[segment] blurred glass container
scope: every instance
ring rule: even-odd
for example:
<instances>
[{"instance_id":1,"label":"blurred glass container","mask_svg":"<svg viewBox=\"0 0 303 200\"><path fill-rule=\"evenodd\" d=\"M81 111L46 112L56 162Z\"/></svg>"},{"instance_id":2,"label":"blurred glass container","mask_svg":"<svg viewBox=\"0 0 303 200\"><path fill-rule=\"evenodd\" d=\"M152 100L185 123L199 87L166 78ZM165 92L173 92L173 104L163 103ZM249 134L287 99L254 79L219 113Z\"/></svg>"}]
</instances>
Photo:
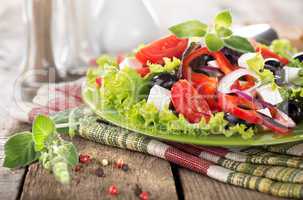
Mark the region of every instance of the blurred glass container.
<instances>
[{"instance_id":1,"label":"blurred glass container","mask_svg":"<svg viewBox=\"0 0 303 200\"><path fill-rule=\"evenodd\" d=\"M100 40L103 50L104 51L111 54L116 54L128 52L136 47L140 44L149 42L159 37L159 25L151 8L147 2L143 0L105 0L103 9L101 14L100 21L101 31Z\"/></svg>"},{"instance_id":2,"label":"blurred glass container","mask_svg":"<svg viewBox=\"0 0 303 200\"><path fill-rule=\"evenodd\" d=\"M61 76L63 76L80 73L85 70L90 60L97 57L102 53L116 54L129 51L142 43L151 41L159 36L159 27L148 5L142 0L63 0L53 0L52 13L52 39L53 53L56 66Z\"/></svg>"},{"instance_id":3,"label":"blurred glass container","mask_svg":"<svg viewBox=\"0 0 303 200\"><path fill-rule=\"evenodd\" d=\"M26 51L25 60L20 77L16 79L16 84L20 86L21 90L21 98L24 100L30 100L35 94L37 90L42 84L50 82L57 82L60 78L56 70L51 50L52 48L50 34L50 26L51 12L50 8L51 4L51 1L26 0L25 9L25 16L26 29L27 45Z\"/></svg>"},{"instance_id":4,"label":"blurred glass container","mask_svg":"<svg viewBox=\"0 0 303 200\"><path fill-rule=\"evenodd\" d=\"M53 0L52 7L52 16L51 29L53 53L56 66L61 76L64 77L70 74L77 73L81 67L86 67L90 59L97 57L101 52L100 44L98 44L98 37L100 26L96 26L95 20L99 18L103 2L98 0Z\"/></svg>"}]
</instances>

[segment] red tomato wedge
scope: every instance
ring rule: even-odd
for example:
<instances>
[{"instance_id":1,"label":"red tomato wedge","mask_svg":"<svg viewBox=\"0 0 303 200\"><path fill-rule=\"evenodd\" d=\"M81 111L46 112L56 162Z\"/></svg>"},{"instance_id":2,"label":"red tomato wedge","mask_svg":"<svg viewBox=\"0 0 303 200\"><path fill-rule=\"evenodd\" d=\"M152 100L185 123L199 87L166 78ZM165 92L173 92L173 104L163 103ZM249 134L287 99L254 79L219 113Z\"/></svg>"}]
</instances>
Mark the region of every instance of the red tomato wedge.
<instances>
[{"instance_id":1,"label":"red tomato wedge","mask_svg":"<svg viewBox=\"0 0 303 200\"><path fill-rule=\"evenodd\" d=\"M153 63L163 64L163 59L164 57L171 58L175 57L180 58L186 48L188 43L188 39L184 39L178 38L173 35L169 36L161 39L151 43L137 52L136 54L136 58L141 62L145 64L149 61Z\"/></svg>"},{"instance_id":2,"label":"red tomato wedge","mask_svg":"<svg viewBox=\"0 0 303 200\"><path fill-rule=\"evenodd\" d=\"M211 111L205 99L197 91L187 80L179 80L179 81L175 83L172 87L171 92L172 102L177 112L183 114L184 116L189 122L194 123L198 123L201 119L203 116L208 122L208 120L211 115Z\"/></svg>"}]
</instances>

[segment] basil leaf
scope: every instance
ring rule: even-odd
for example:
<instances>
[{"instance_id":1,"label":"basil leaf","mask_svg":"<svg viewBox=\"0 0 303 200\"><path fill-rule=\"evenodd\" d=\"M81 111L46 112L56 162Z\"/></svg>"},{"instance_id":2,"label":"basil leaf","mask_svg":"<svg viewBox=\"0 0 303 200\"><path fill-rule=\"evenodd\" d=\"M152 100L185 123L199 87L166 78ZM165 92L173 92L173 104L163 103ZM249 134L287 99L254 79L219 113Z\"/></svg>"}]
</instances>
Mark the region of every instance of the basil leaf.
<instances>
[{"instance_id":1,"label":"basil leaf","mask_svg":"<svg viewBox=\"0 0 303 200\"><path fill-rule=\"evenodd\" d=\"M215 26L222 27L224 27L229 28L231 26L232 22L232 18L231 14L229 10L225 10L221 12L216 15L215 20Z\"/></svg>"},{"instance_id":2,"label":"basil leaf","mask_svg":"<svg viewBox=\"0 0 303 200\"><path fill-rule=\"evenodd\" d=\"M9 138L4 147L5 149L5 157L3 166L9 168L17 168L26 166L33 162L37 160L40 155L40 153L39 152L35 152L34 145L33 137L31 132L22 132L17 134L16 134Z\"/></svg>"},{"instance_id":3,"label":"basil leaf","mask_svg":"<svg viewBox=\"0 0 303 200\"><path fill-rule=\"evenodd\" d=\"M234 35L228 38L224 39L224 45L229 48L237 51L240 52L244 53L249 52L254 52L254 48L253 47L247 39L243 37L239 36L234 36Z\"/></svg>"},{"instance_id":4,"label":"basil leaf","mask_svg":"<svg viewBox=\"0 0 303 200\"><path fill-rule=\"evenodd\" d=\"M215 29L217 34L221 37L225 38L230 37L233 33L231 29L221 26L222 27L216 27L216 29Z\"/></svg>"},{"instance_id":5,"label":"basil leaf","mask_svg":"<svg viewBox=\"0 0 303 200\"><path fill-rule=\"evenodd\" d=\"M54 134L55 130L55 125L53 121L48 117L43 115L40 115L36 117L34 122L33 123L33 129L32 127L34 141L35 143L35 149L36 151L40 151L45 147L45 143L48 138Z\"/></svg>"},{"instance_id":6,"label":"basil leaf","mask_svg":"<svg viewBox=\"0 0 303 200\"><path fill-rule=\"evenodd\" d=\"M183 23L178 24L171 27L169 29L172 33L178 37L182 38L185 37L201 37L205 35L207 31L208 26L205 24L197 20L190 20Z\"/></svg>"},{"instance_id":7,"label":"basil leaf","mask_svg":"<svg viewBox=\"0 0 303 200\"><path fill-rule=\"evenodd\" d=\"M207 33L205 37L205 41L207 48L211 51L217 51L221 49L222 47L223 49L224 44L221 38L217 35L213 33Z\"/></svg>"}]
</instances>

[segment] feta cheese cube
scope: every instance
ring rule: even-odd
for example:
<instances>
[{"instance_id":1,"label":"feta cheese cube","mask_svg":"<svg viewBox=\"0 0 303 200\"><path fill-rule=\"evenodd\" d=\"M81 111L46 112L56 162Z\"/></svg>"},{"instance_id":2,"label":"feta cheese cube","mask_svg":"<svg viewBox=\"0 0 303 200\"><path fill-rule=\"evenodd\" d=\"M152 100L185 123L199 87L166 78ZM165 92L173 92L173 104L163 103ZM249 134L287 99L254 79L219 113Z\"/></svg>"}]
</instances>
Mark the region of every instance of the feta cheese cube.
<instances>
[{"instance_id":1,"label":"feta cheese cube","mask_svg":"<svg viewBox=\"0 0 303 200\"><path fill-rule=\"evenodd\" d=\"M278 89L275 89L273 90L271 85L269 84L267 85L262 86L256 90L258 94L264 101L269 103L273 105L276 105L282 102L283 100L283 99Z\"/></svg>"},{"instance_id":2,"label":"feta cheese cube","mask_svg":"<svg viewBox=\"0 0 303 200\"><path fill-rule=\"evenodd\" d=\"M289 83L294 80L298 78L299 76L299 74L300 68L299 68L284 66L283 68L285 77L285 81L288 83Z\"/></svg>"},{"instance_id":3,"label":"feta cheese cube","mask_svg":"<svg viewBox=\"0 0 303 200\"><path fill-rule=\"evenodd\" d=\"M126 57L119 65L120 70L124 69L125 67L134 68L132 69L137 69L142 67L142 63L135 58L131 57Z\"/></svg>"},{"instance_id":4,"label":"feta cheese cube","mask_svg":"<svg viewBox=\"0 0 303 200\"><path fill-rule=\"evenodd\" d=\"M153 103L157 108L160 112L165 106L169 105L169 104L171 100L171 94L170 90L167 89L157 85L154 85L151 89L148 98L147 103Z\"/></svg>"}]
</instances>

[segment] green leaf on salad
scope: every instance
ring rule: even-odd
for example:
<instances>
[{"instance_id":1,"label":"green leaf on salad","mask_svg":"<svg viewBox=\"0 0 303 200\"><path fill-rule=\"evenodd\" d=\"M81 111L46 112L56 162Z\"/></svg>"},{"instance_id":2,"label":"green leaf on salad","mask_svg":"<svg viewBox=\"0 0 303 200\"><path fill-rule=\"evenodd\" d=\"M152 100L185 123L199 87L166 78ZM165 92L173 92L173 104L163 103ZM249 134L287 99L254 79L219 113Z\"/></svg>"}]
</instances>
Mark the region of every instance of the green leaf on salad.
<instances>
[{"instance_id":1,"label":"green leaf on salad","mask_svg":"<svg viewBox=\"0 0 303 200\"><path fill-rule=\"evenodd\" d=\"M255 56L247 60L248 69L257 75L260 79L263 85L264 84L271 84L274 90L277 86L275 80L274 74L269 70L268 69L264 69L264 59L260 53L255 53L254 52Z\"/></svg>"},{"instance_id":2,"label":"green leaf on salad","mask_svg":"<svg viewBox=\"0 0 303 200\"><path fill-rule=\"evenodd\" d=\"M9 138L4 147L5 153L5 157L4 161L3 166L9 168L17 168L26 166L33 162L37 160L40 154L40 153L35 151L33 137L31 132L22 132L16 134Z\"/></svg>"},{"instance_id":3,"label":"green leaf on salad","mask_svg":"<svg viewBox=\"0 0 303 200\"><path fill-rule=\"evenodd\" d=\"M143 99L148 95L149 89L149 81L143 78L133 69L127 67L122 70L113 71L104 75L103 80L103 87L100 89L102 102L101 105L111 109L115 109L120 112L124 112L126 110L130 109L130 107Z\"/></svg>"},{"instance_id":4,"label":"green leaf on salad","mask_svg":"<svg viewBox=\"0 0 303 200\"><path fill-rule=\"evenodd\" d=\"M270 48L272 51L288 59L292 59L292 55L296 53L297 52L296 48L294 48L291 44L289 40L283 39L276 39L271 43Z\"/></svg>"},{"instance_id":5,"label":"green leaf on salad","mask_svg":"<svg viewBox=\"0 0 303 200\"><path fill-rule=\"evenodd\" d=\"M249 52L254 52L254 49L250 42L246 38L239 36L234 36L234 35L228 38L224 39L224 45L229 48L234 50L237 51L244 53Z\"/></svg>"},{"instance_id":6,"label":"green leaf on salad","mask_svg":"<svg viewBox=\"0 0 303 200\"><path fill-rule=\"evenodd\" d=\"M182 38L187 37L202 37L206 34L208 26L205 24L197 20L190 20L173 26L169 28L169 29L172 33L178 37Z\"/></svg>"},{"instance_id":7,"label":"green leaf on salad","mask_svg":"<svg viewBox=\"0 0 303 200\"><path fill-rule=\"evenodd\" d=\"M205 43L207 47L210 51L217 51L221 49L222 47L223 49L224 44L221 38L217 35L213 33L207 33L205 37Z\"/></svg>"},{"instance_id":8,"label":"green leaf on salad","mask_svg":"<svg viewBox=\"0 0 303 200\"><path fill-rule=\"evenodd\" d=\"M229 28L231 26L232 22L232 16L229 10L225 10L220 12L215 16L215 27L222 27Z\"/></svg>"},{"instance_id":9,"label":"green leaf on salad","mask_svg":"<svg viewBox=\"0 0 303 200\"><path fill-rule=\"evenodd\" d=\"M147 64L152 74L153 73L162 73L166 72L170 73L177 69L180 65L181 64L181 60L177 58L173 57L172 59L168 58L163 58L164 62L164 65L157 64L153 64L149 62Z\"/></svg>"},{"instance_id":10,"label":"green leaf on salad","mask_svg":"<svg viewBox=\"0 0 303 200\"><path fill-rule=\"evenodd\" d=\"M48 117L43 115L40 115L36 117L33 123L32 132L33 130L33 137L35 144L35 149L36 151L40 151L45 148L45 145L47 141L50 137L54 135L55 131L55 125L53 121Z\"/></svg>"},{"instance_id":11,"label":"green leaf on salad","mask_svg":"<svg viewBox=\"0 0 303 200\"><path fill-rule=\"evenodd\" d=\"M229 28L224 27L222 26L223 27L218 27L216 28L216 32L221 38L225 38L230 37L233 33L231 29Z\"/></svg>"}]
</instances>

